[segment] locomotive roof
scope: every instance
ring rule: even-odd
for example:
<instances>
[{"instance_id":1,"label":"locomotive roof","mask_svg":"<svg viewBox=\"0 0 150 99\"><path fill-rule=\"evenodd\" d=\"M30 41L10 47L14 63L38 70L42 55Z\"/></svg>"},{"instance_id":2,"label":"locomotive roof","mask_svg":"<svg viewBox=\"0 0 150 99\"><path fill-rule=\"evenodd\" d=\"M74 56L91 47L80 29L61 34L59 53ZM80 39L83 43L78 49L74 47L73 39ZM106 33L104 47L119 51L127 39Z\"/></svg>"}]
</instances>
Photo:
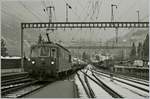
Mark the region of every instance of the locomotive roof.
<instances>
[{"instance_id":1,"label":"locomotive roof","mask_svg":"<svg viewBox=\"0 0 150 99\"><path fill-rule=\"evenodd\" d=\"M39 44L36 44L31 46L31 50L32 48L38 46L36 47L41 46L57 46L65 50L70 53L70 51L61 45L57 43L43 43Z\"/></svg>"}]
</instances>

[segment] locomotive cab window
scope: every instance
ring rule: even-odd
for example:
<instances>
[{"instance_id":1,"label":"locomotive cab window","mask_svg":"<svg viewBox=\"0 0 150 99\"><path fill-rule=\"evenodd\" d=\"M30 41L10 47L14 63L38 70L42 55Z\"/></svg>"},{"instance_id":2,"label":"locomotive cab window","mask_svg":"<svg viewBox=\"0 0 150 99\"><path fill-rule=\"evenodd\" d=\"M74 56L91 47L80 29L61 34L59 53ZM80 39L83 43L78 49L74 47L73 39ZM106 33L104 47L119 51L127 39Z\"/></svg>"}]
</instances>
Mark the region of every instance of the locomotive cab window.
<instances>
[{"instance_id":1,"label":"locomotive cab window","mask_svg":"<svg viewBox=\"0 0 150 99\"><path fill-rule=\"evenodd\" d=\"M38 57L39 53L39 49L35 47L36 48L33 48L32 47L30 56L33 57Z\"/></svg>"},{"instance_id":2,"label":"locomotive cab window","mask_svg":"<svg viewBox=\"0 0 150 99\"><path fill-rule=\"evenodd\" d=\"M47 47L41 47L40 52L40 56L44 56L45 57L49 56L49 48Z\"/></svg>"}]
</instances>

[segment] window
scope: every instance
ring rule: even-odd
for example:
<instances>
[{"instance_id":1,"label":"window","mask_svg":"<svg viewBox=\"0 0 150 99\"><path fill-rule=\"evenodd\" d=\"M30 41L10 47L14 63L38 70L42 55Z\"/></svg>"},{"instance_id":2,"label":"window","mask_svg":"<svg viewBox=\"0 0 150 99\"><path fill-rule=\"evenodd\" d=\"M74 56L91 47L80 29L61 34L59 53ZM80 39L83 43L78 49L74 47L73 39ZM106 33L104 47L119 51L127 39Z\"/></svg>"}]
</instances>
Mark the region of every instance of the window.
<instances>
[{"instance_id":1,"label":"window","mask_svg":"<svg viewBox=\"0 0 150 99\"><path fill-rule=\"evenodd\" d=\"M57 57L56 53L56 51L57 53L56 48L52 48L51 51L51 57L56 58Z\"/></svg>"},{"instance_id":2,"label":"window","mask_svg":"<svg viewBox=\"0 0 150 99\"><path fill-rule=\"evenodd\" d=\"M32 48L31 51L31 57L38 57L39 55L39 48L35 47L36 48Z\"/></svg>"},{"instance_id":3,"label":"window","mask_svg":"<svg viewBox=\"0 0 150 99\"><path fill-rule=\"evenodd\" d=\"M41 46L40 55L41 56L49 56L49 48L44 46L42 48Z\"/></svg>"}]
</instances>

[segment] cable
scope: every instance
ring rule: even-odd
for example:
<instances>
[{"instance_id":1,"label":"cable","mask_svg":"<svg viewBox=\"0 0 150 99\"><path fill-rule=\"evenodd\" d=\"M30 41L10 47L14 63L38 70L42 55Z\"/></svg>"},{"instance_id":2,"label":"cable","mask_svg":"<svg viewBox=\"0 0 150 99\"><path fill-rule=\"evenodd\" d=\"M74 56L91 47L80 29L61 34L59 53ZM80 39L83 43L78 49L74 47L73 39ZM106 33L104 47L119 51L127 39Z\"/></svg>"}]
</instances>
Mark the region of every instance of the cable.
<instances>
[{"instance_id":1,"label":"cable","mask_svg":"<svg viewBox=\"0 0 150 99\"><path fill-rule=\"evenodd\" d=\"M23 1L19 1L20 4L29 12L36 18L40 21L42 20L40 18L35 15L37 14L35 14L31 11L29 9L26 5L21 2Z\"/></svg>"},{"instance_id":2,"label":"cable","mask_svg":"<svg viewBox=\"0 0 150 99\"><path fill-rule=\"evenodd\" d=\"M45 11L47 6L46 5L44 1L45 0L41 0L41 4L43 7L43 9L46 15L48 16L48 15L47 11Z\"/></svg>"},{"instance_id":3,"label":"cable","mask_svg":"<svg viewBox=\"0 0 150 99\"><path fill-rule=\"evenodd\" d=\"M83 7L83 5L79 2L78 1L78 0L77 1L78 3L82 9L81 14L80 15L84 13L85 11L85 13L88 12L88 10L86 11L85 7ZM89 3L88 2L88 4L89 4ZM83 13L83 11L84 11L84 12ZM83 17L83 19L84 19L84 18Z\"/></svg>"},{"instance_id":4,"label":"cable","mask_svg":"<svg viewBox=\"0 0 150 99\"><path fill-rule=\"evenodd\" d=\"M96 20L98 20L99 17L98 17L100 14L99 15L100 11L100 10L102 6L103 0L101 0L101 2L96 3L98 4L97 7L97 14L94 16L96 16Z\"/></svg>"},{"instance_id":5,"label":"cable","mask_svg":"<svg viewBox=\"0 0 150 99\"><path fill-rule=\"evenodd\" d=\"M90 5L92 1L89 1L88 4L89 4L88 7L88 11L86 16L87 16L85 19L84 17L84 22L86 19L87 21L88 16L89 18L91 6Z\"/></svg>"},{"instance_id":6,"label":"cable","mask_svg":"<svg viewBox=\"0 0 150 99\"><path fill-rule=\"evenodd\" d=\"M126 11L122 13L120 17L118 19L119 21L122 17L126 16L124 14L128 15L126 14L128 13L132 10L129 10L134 7L137 2L137 0L135 0L132 4Z\"/></svg>"},{"instance_id":7,"label":"cable","mask_svg":"<svg viewBox=\"0 0 150 99\"><path fill-rule=\"evenodd\" d=\"M17 18L15 19L19 19L21 21L23 20L19 17L13 14L7 12L3 10L1 10L3 14L4 13L8 15L9 16L13 16ZM17 21L18 21L19 20L17 20Z\"/></svg>"},{"instance_id":8,"label":"cable","mask_svg":"<svg viewBox=\"0 0 150 99\"><path fill-rule=\"evenodd\" d=\"M75 9L72 9L73 13L81 20L81 16L78 15L74 10ZM67 2L69 1L64 0L65 2L66 3L70 5L71 4Z\"/></svg>"},{"instance_id":9,"label":"cable","mask_svg":"<svg viewBox=\"0 0 150 99\"><path fill-rule=\"evenodd\" d=\"M2 4L4 5L2 9L2 12L8 15L13 16L20 20L21 21L22 21L21 17L22 18L20 15L16 14L13 13L13 14L9 12L8 14L8 12L9 6ZM12 8L10 9L12 10ZM14 10L16 10L15 8ZM5 9L5 7L6 7L6 8ZM3 9L4 9L4 10L3 11ZM6 10L6 11L5 12L5 10ZM12 12L13 11L11 11L11 12Z\"/></svg>"}]
</instances>

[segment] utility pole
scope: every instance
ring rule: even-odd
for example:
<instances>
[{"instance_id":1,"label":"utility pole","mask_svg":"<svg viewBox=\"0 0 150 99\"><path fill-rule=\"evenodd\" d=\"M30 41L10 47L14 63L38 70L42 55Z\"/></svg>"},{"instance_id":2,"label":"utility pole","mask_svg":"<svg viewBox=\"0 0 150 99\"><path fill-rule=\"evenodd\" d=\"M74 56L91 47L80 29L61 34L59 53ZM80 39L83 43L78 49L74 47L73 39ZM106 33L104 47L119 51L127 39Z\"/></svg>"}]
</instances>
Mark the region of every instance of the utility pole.
<instances>
[{"instance_id":1,"label":"utility pole","mask_svg":"<svg viewBox=\"0 0 150 99\"><path fill-rule=\"evenodd\" d=\"M52 22L52 9L55 10L54 6L48 6L47 8L46 6L46 11L49 11L49 22ZM45 8L44 11L45 13Z\"/></svg>"},{"instance_id":2,"label":"utility pole","mask_svg":"<svg viewBox=\"0 0 150 99\"><path fill-rule=\"evenodd\" d=\"M117 10L117 5L111 4L111 22L114 22L114 18L113 9L115 6Z\"/></svg>"},{"instance_id":3,"label":"utility pole","mask_svg":"<svg viewBox=\"0 0 150 99\"><path fill-rule=\"evenodd\" d=\"M66 22L68 22L68 8L72 9L72 8L67 2L66 5Z\"/></svg>"},{"instance_id":4,"label":"utility pole","mask_svg":"<svg viewBox=\"0 0 150 99\"><path fill-rule=\"evenodd\" d=\"M52 21L52 15L53 17L52 13L52 9L55 10L54 6L47 6L46 9L47 12L49 12L49 23L53 22ZM46 31L46 35L48 38L48 42L51 42L47 32L49 30L51 30L53 33L54 29L51 29L47 28ZM44 11L45 13L45 8Z\"/></svg>"},{"instance_id":5,"label":"utility pole","mask_svg":"<svg viewBox=\"0 0 150 99\"><path fill-rule=\"evenodd\" d=\"M112 22L116 21L114 19L114 14L113 9L115 6L117 10L117 5L113 4L111 4L111 22ZM118 28L115 29L116 35L116 45L118 42Z\"/></svg>"},{"instance_id":6,"label":"utility pole","mask_svg":"<svg viewBox=\"0 0 150 99\"><path fill-rule=\"evenodd\" d=\"M116 35L116 45L118 42L118 28L115 29Z\"/></svg>"},{"instance_id":7,"label":"utility pole","mask_svg":"<svg viewBox=\"0 0 150 99\"><path fill-rule=\"evenodd\" d=\"M140 22L140 19L139 10L136 11L138 15L138 22Z\"/></svg>"}]
</instances>

